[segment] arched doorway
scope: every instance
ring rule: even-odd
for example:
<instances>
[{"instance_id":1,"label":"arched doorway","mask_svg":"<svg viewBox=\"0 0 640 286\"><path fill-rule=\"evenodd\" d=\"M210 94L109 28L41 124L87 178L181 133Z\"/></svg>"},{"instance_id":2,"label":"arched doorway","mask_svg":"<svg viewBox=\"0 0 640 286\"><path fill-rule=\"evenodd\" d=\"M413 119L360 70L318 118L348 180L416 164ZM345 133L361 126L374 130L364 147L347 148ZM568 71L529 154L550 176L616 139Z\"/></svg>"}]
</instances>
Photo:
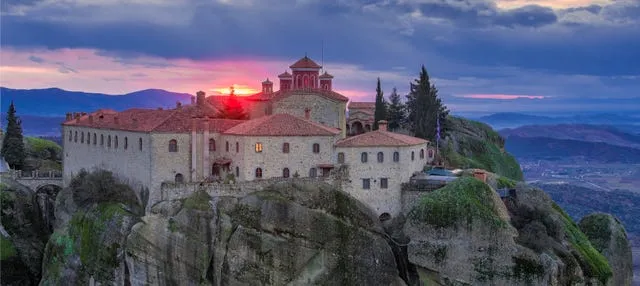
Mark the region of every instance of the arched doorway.
<instances>
[{"instance_id":1,"label":"arched doorway","mask_svg":"<svg viewBox=\"0 0 640 286\"><path fill-rule=\"evenodd\" d=\"M175 183L184 183L184 177L181 173L177 173L175 176Z\"/></svg>"},{"instance_id":2,"label":"arched doorway","mask_svg":"<svg viewBox=\"0 0 640 286\"><path fill-rule=\"evenodd\" d=\"M57 195L61 191L61 187L51 184L48 184L37 187L36 190L34 200L37 205L35 210L39 215L42 218L43 226L48 234L53 233L55 220L55 203Z\"/></svg>"},{"instance_id":3,"label":"arched doorway","mask_svg":"<svg viewBox=\"0 0 640 286\"><path fill-rule=\"evenodd\" d=\"M351 129L351 133L352 135L356 135L364 133L364 128L362 123L358 121L356 121L352 123Z\"/></svg>"}]
</instances>

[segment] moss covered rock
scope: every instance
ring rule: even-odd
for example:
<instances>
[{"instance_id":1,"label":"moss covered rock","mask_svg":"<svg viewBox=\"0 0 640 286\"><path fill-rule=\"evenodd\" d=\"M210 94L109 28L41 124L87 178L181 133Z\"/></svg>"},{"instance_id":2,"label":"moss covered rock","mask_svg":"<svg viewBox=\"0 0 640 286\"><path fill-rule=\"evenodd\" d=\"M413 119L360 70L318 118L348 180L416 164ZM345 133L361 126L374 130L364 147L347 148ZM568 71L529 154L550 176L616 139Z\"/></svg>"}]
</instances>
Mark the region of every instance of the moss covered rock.
<instances>
[{"instance_id":1,"label":"moss covered rock","mask_svg":"<svg viewBox=\"0 0 640 286\"><path fill-rule=\"evenodd\" d=\"M601 213L595 213L582 218L579 224L580 228L588 238L596 249L605 256L611 267L612 272L611 285L631 285L633 277L633 270L631 246L630 246L625 229L618 219L609 214Z\"/></svg>"}]
</instances>

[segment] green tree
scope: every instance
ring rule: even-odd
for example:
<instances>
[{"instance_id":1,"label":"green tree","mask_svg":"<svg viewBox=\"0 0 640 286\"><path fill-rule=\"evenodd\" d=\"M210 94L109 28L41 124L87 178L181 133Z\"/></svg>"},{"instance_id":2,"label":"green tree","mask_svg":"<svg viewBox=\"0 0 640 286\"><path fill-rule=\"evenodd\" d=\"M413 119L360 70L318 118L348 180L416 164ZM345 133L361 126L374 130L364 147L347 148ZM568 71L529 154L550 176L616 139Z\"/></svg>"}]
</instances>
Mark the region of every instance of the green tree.
<instances>
[{"instance_id":1,"label":"green tree","mask_svg":"<svg viewBox=\"0 0 640 286\"><path fill-rule=\"evenodd\" d=\"M436 136L437 117L440 117L441 131L441 135L446 127L446 119L449 112L447 108L438 96L438 91L434 84L430 84L430 78L423 64L419 77L415 82L410 84L410 92L407 96L407 104L409 128L414 132L414 136L433 141Z\"/></svg>"},{"instance_id":2,"label":"green tree","mask_svg":"<svg viewBox=\"0 0 640 286\"><path fill-rule=\"evenodd\" d=\"M242 101L238 99L233 87L233 85L230 89L230 93L228 97L224 102L222 110L218 113L218 117L221 118L230 119L245 120L249 118L247 113L242 105Z\"/></svg>"},{"instance_id":3,"label":"green tree","mask_svg":"<svg viewBox=\"0 0 640 286\"><path fill-rule=\"evenodd\" d=\"M405 104L401 100L401 96L397 93L397 89L394 87L390 96L389 97L389 104L387 110L387 117L388 125L389 129L393 131L399 129L406 120L406 108Z\"/></svg>"},{"instance_id":4,"label":"green tree","mask_svg":"<svg viewBox=\"0 0 640 286\"><path fill-rule=\"evenodd\" d=\"M20 119L16 115L16 109L12 100L7 115L7 125L2 144L1 152L3 157L11 168L19 170L23 168L26 156L26 153L23 138L21 123Z\"/></svg>"},{"instance_id":5,"label":"green tree","mask_svg":"<svg viewBox=\"0 0 640 286\"><path fill-rule=\"evenodd\" d=\"M380 78L377 79L376 97L374 117L373 131L378 129L378 121L387 119L387 105L386 101L384 97L384 94L381 88Z\"/></svg>"}]
</instances>

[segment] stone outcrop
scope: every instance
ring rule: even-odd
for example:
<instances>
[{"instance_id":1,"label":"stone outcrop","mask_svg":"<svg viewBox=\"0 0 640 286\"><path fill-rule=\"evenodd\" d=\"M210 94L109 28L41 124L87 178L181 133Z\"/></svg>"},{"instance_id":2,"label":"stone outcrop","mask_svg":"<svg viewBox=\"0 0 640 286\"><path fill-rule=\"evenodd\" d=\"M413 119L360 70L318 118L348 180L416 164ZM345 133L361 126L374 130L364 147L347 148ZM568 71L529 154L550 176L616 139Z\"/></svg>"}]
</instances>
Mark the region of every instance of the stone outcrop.
<instances>
[{"instance_id":1,"label":"stone outcrop","mask_svg":"<svg viewBox=\"0 0 640 286\"><path fill-rule=\"evenodd\" d=\"M595 248L606 257L612 269L613 275L611 279L611 285L631 285L633 277L633 270L631 246L627 238L626 232L620 221L616 218L609 214L601 213L595 213L582 218L579 224L580 228L589 239Z\"/></svg>"}]
</instances>

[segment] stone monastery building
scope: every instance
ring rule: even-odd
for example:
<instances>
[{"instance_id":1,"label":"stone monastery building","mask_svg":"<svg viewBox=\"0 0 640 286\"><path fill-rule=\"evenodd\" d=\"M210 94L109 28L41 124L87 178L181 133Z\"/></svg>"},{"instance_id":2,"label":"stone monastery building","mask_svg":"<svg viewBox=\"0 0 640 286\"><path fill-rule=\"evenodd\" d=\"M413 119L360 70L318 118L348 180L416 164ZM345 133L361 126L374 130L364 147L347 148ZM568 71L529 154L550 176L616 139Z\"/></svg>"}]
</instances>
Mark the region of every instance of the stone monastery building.
<instances>
[{"instance_id":1,"label":"stone monastery building","mask_svg":"<svg viewBox=\"0 0 640 286\"><path fill-rule=\"evenodd\" d=\"M67 119L63 124L64 156L64 184L68 185L72 177L83 169L101 168L150 188L149 206L163 199L160 190L164 183L198 183L233 175L236 183L274 178L307 177L329 177L339 170L347 170L341 182L342 189L367 204L379 214L388 213L395 215L401 211L401 185L433 159L426 140L386 131L386 122L381 121L379 130L363 133L362 126L357 126L359 135L347 137L346 109L348 98L334 91L332 84L333 76L327 73L320 74L321 67L306 56L290 66L291 71L279 75L280 90L274 91L272 82L265 80L260 93L244 97L237 96L250 115L249 120L234 120L215 118L228 96L205 96L205 92L198 92L190 105L176 104L174 109L130 109L120 112L102 109L91 113L67 114Z\"/></svg>"}]
</instances>

